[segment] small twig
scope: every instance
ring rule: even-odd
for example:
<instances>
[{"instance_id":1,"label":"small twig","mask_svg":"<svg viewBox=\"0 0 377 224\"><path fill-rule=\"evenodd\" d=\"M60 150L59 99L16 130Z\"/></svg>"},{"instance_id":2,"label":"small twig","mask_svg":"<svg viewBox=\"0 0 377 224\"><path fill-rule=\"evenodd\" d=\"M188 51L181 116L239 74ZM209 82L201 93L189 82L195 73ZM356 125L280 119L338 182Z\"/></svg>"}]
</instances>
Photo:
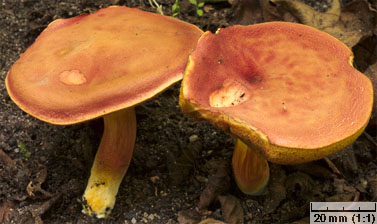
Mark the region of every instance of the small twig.
<instances>
[{"instance_id":1,"label":"small twig","mask_svg":"<svg viewBox=\"0 0 377 224\"><path fill-rule=\"evenodd\" d=\"M29 183L27 186L27 192L29 195L30 196L34 197L36 192L38 192L42 193L43 196L49 198L53 196L53 194L49 192L44 190L41 186L45 181L47 177L47 167L44 165L39 163L38 172L35 176Z\"/></svg>"},{"instance_id":2,"label":"small twig","mask_svg":"<svg viewBox=\"0 0 377 224\"><path fill-rule=\"evenodd\" d=\"M162 8L162 5L158 4L156 0L148 0L151 7L156 9L156 10L159 14L164 15Z\"/></svg>"},{"instance_id":3,"label":"small twig","mask_svg":"<svg viewBox=\"0 0 377 224\"><path fill-rule=\"evenodd\" d=\"M368 133L364 131L363 134L372 144L374 144L376 151L377 149L377 143L373 138L373 137L368 134Z\"/></svg>"},{"instance_id":4,"label":"small twig","mask_svg":"<svg viewBox=\"0 0 377 224\"><path fill-rule=\"evenodd\" d=\"M156 8L152 2L152 0L148 0L149 3L152 8Z\"/></svg>"},{"instance_id":5,"label":"small twig","mask_svg":"<svg viewBox=\"0 0 377 224\"><path fill-rule=\"evenodd\" d=\"M343 177L344 177L344 176L335 165L328 157L324 157L324 159L330 168L331 168L334 173L339 175Z\"/></svg>"},{"instance_id":6,"label":"small twig","mask_svg":"<svg viewBox=\"0 0 377 224\"><path fill-rule=\"evenodd\" d=\"M35 192L39 192L42 193L43 196L49 198L53 196L53 194L41 188L41 183L38 183L34 184L31 180L27 186L27 192L29 195L29 196L33 197L35 196Z\"/></svg>"},{"instance_id":7,"label":"small twig","mask_svg":"<svg viewBox=\"0 0 377 224\"><path fill-rule=\"evenodd\" d=\"M360 197L360 192L358 191L356 191L355 194L353 201L354 202L358 202Z\"/></svg>"},{"instance_id":8,"label":"small twig","mask_svg":"<svg viewBox=\"0 0 377 224\"><path fill-rule=\"evenodd\" d=\"M29 210L32 215L34 219L35 223L39 224L43 224L43 222L41 218L41 216L55 204L61 196L63 194L59 193L57 194L48 200L42 203L43 204L35 205L31 206L31 207Z\"/></svg>"}]
</instances>

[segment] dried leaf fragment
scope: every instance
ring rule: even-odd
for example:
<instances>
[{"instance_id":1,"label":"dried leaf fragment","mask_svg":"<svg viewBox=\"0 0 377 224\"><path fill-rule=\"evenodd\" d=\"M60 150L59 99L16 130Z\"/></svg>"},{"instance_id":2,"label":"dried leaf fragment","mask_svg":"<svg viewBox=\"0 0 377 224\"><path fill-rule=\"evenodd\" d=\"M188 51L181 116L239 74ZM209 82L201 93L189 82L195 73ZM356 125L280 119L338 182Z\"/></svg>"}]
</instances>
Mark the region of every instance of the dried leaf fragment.
<instances>
[{"instance_id":1,"label":"dried leaf fragment","mask_svg":"<svg viewBox=\"0 0 377 224\"><path fill-rule=\"evenodd\" d=\"M179 224L193 224L198 223L200 219L198 214L196 214L193 212L189 210L178 211L178 216L177 221L178 219Z\"/></svg>"},{"instance_id":2,"label":"dried leaf fragment","mask_svg":"<svg viewBox=\"0 0 377 224\"><path fill-rule=\"evenodd\" d=\"M2 150L0 150L0 164L4 164L2 165L8 170L9 170L15 166L15 161L14 161Z\"/></svg>"},{"instance_id":3,"label":"dried leaf fragment","mask_svg":"<svg viewBox=\"0 0 377 224\"><path fill-rule=\"evenodd\" d=\"M43 189L42 189L41 185L45 182L47 175L47 167L42 164L39 164L38 171L34 178L32 178L32 179L29 183L26 190L29 196L34 197L36 192L42 193L43 197L48 197L46 198L52 197L52 194Z\"/></svg>"},{"instance_id":4,"label":"dried leaf fragment","mask_svg":"<svg viewBox=\"0 0 377 224\"><path fill-rule=\"evenodd\" d=\"M284 183L286 179L286 172L279 166L271 164L272 165L270 180L268 187L269 193L266 195L263 203L264 211L266 214L270 214L274 213L282 201L286 199L287 191Z\"/></svg>"},{"instance_id":5,"label":"dried leaf fragment","mask_svg":"<svg viewBox=\"0 0 377 224\"><path fill-rule=\"evenodd\" d=\"M232 8L234 9L234 16L231 21L232 24L236 24L247 25L252 24L259 23L263 21L263 9L266 4L269 0L228 0L229 3L232 4Z\"/></svg>"},{"instance_id":6,"label":"dried leaf fragment","mask_svg":"<svg viewBox=\"0 0 377 224\"><path fill-rule=\"evenodd\" d=\"M228 196L219 196L218 198L221 204L222 209L222 213L226 222L226 223L233 224L243 223L244 217L243 209L239 200L239 199L231 195L226 195Z\"/></svg>"},{"instance_id":7,"label":"dried leaf fragment","mask_svg":"<svg viewBox=\"0 0 377 224\"><path fill-rule=\"evenodd\" d=\"M199 210L202 210L207 208L217 197L218 196L225 192L226 192L230 185L230 178L227 166L219 166L215 175L209 177L208 179L208 183L207 185L201 194L200 199L199 205L198 206Z\"/></svg>"},{"instance_id":8,"label":"dried leaf fragment","mask_svg":"<svg viewBox=\"0 0 377 224\"><path fill-rule=\"evenodd\" d=\"M279 6L279 10L283 11L287 11L295 17L302 23L319 29L332 26L339 21L340 14L340 5L339 0L334 0L330 8L325 12L320 12L315 10L315 9L299 0L270 0Z\"/></svg>"},{"instance_id":9,"label":"dried leaf fragment","mask_svg":"<svg viewBox=\"0 0 377 224\"><path fill-rule=\"evenodd\" d=\"M224 222L210 218L208 219L203 220L198 224L225 224Z\"/></svg>"},{"instance_id":10,"label":"dried leaf fragment","mask_svg":"<svg viewBox=\"0 0 377 224\"><path fill-rule=\"evenodd\" d=\"M354 46L366 37L371 36L376 25L375 16L376 18L376 10L373 9L367 1L363 0L353 1L341 9L339 0L333 0L329 9L325 12L316 11L315 9L299 0L269 0L277 6L275 7L270 6L265 9L265 18L267 21L278 20L290 21L291 18L285 15L288 13L302 23L316 28L332 35L344 43L350 48Z\"/></svg>"},{"instance_id":11,"label":"dried leaf fragment","mask_svg":"<svg viewBox=\"0 0 377 224\"><path fill-rule=\"evenodd\" d=\"M15 206L13 202L12 201L4 200L0 205L0 223L11 223L9 219L12 213L12 208Z\"/></svg>"}]
</instances>

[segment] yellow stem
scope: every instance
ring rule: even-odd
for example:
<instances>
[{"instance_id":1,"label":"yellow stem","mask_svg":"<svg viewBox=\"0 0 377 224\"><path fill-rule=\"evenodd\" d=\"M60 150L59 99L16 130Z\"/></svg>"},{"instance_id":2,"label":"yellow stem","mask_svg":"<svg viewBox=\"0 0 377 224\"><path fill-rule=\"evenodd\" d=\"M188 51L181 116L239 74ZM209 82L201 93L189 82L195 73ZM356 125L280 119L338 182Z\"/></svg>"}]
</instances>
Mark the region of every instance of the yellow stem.
<instances>
[{"instance_id":1,"label":"yellow stem","mask_svg":"<svg viewBox=\"0 0 377 224\"><path fill-rule=\"evenodd\" d=\"M233 170L236 182L241 191L246 194L253 195L258 195L262 193L268 182L269 178L269 166L267 160L259 155L250 148L243 142L239 139L237 139L234 150L232 162Z\"/></svg>"},{"instance_id":2,"label":"yellow stem","mask_svg":"<svg viewBox=\"0 0 377 224\"><path fill-rule=\"evenodd\" d=\"M104 131L99 148L92 166L91 173L88 184L83 196L83 213L99 218L106 218L110 213L114 206L119 186L127 170L131 160L136 136L136 118L134 108L128 108L104 116Z\"/></svg>"}]
</instances>

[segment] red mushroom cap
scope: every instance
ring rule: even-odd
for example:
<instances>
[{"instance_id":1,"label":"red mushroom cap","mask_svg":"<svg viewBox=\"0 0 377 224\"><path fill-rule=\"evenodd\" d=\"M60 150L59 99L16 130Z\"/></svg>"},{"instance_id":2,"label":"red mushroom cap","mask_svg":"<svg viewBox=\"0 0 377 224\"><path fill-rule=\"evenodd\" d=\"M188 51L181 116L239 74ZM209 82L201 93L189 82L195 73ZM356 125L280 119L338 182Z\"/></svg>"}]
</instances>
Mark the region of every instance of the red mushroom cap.
<instances>
[{"instance_id":1,"label":"red mushroom cap","mask_svg":"<svg viewBox=\"0 0 377 224\"><path fill-rule=\"evenodd\" d=\"M265 156L272 162L287 164L305 162L321 158L342 148L354 141L362 132L368 123L373 102L373 90L370 80L364 75L352 67L353 54L343 43L328 34L304 25L282 22L273 22L247 26L235 26L222 29L215 34L207 32L201 37L195 50L191 55L185 73L181 90L180 103L184 113L188 113L195 117L205 118L224 130L228 130Z\"/></svg>"}]
</instances>

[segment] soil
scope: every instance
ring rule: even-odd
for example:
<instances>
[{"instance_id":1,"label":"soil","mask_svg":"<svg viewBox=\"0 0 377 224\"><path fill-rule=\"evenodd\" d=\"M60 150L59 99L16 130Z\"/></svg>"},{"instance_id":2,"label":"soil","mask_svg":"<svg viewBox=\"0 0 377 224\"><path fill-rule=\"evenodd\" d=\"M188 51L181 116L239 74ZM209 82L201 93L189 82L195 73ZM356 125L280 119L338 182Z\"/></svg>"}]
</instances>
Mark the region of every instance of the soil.
<instances>
[{"instance_id":1,"label":"soil","mask_svg":"<svg viewBox=\"0 0 377 224\"><path fill-rule=\"evenodd\" d=\"M284 166L271 164L271 179L266 191L262 196L249 196L240 192L234 182L230 166L231 162L233 142L231 137L206 122L192 120L181 113L178 103L180 83L176 84L154 98L136 107L138 126L134 155L131 164L119 190L115 207L108 219L95 219L82 214L80 200L86 185L94 155L99 143L103 127L101 119L69 126L57 126L46 123L32 117L22 111L12 102L5 89L4 80L8 70L22 52L31 44L48 23L58 18L66 18L94 11L113 4L139 8L148 11L156 12L147 0L112 0L104 1L84 0L44 1L26 0L1 0L0 5L0 63L1 69L0 100L0 223L186 223L198 223L202 220L214 219L229 223L309 223L309 201L377 201L376 127L369 127L355 143L327 159L294 166ZM177 18L197 25L204 30L216 31L217 28L230 25L235 12L234 7L227 2L208 4L202 18L196 15L195 7L187 2L182 0L180 13ZM172 0L159 1L165 14L171 15Z\"/></svg>"}]
</instances>

